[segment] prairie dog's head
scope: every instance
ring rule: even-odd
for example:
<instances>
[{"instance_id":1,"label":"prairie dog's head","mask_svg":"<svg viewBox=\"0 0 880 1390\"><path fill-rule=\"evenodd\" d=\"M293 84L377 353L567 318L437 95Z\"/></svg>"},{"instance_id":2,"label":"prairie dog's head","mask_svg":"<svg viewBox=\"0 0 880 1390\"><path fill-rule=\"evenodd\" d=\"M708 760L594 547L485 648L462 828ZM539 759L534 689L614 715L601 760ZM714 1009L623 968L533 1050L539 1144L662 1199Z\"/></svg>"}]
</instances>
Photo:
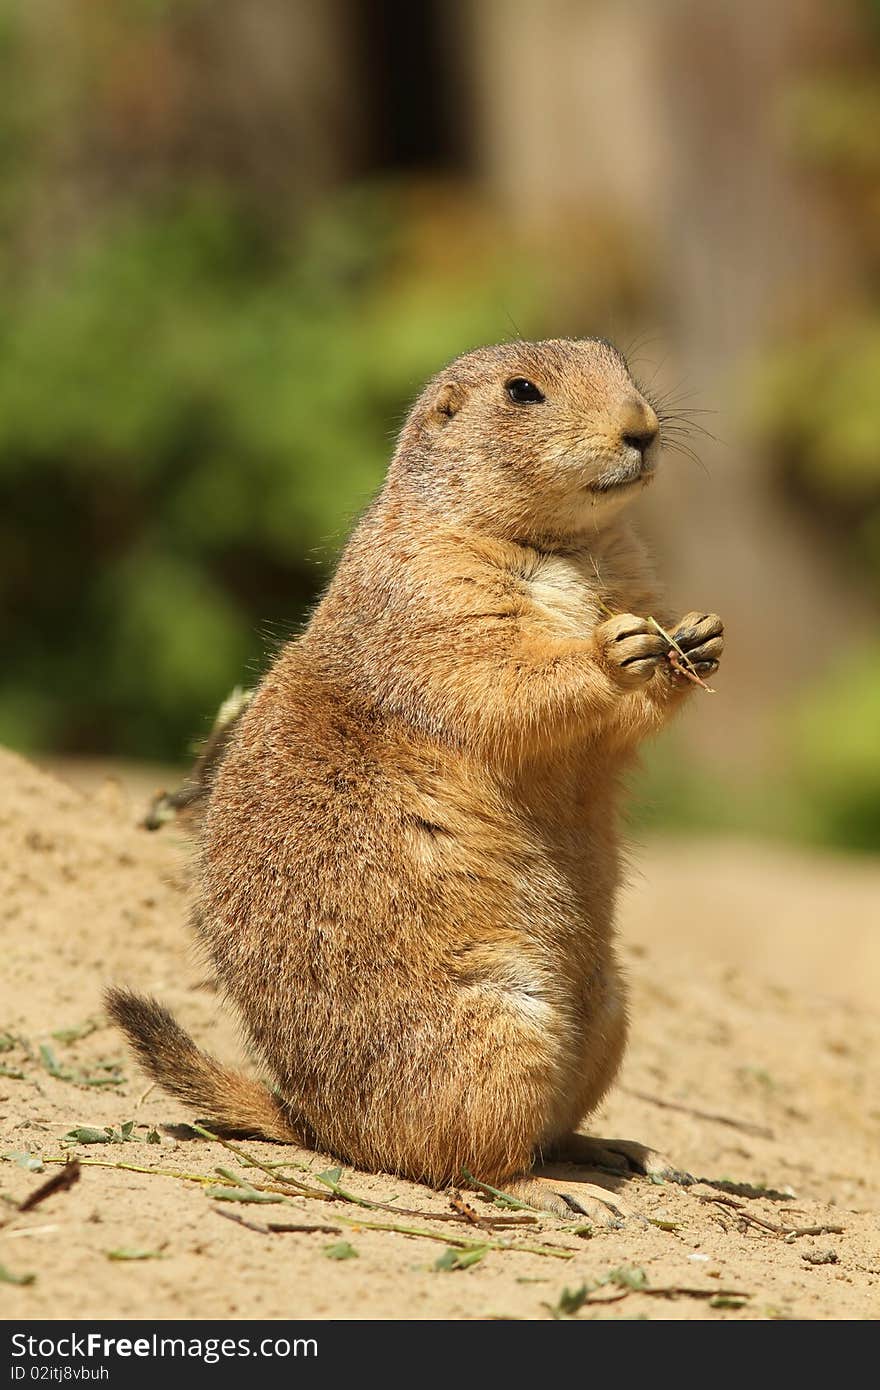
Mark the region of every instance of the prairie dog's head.
<instances>
[{"instance_id":1,"label":"prairie dog's head","mask_svg":"<svg viewBox=\"0 0 880 1390\"><path fill-rule=\"evenodd\" d=\"M571 538L599 529L651 481L659 453L659 424L656 412L632 380L622 355L603 339L519 342L476 350L454 361L434 378L419 398L405 426L390 475L418 490L426 502L452 519L478 525L502 537L514 539Z\"/></svg>"}]
</instances>

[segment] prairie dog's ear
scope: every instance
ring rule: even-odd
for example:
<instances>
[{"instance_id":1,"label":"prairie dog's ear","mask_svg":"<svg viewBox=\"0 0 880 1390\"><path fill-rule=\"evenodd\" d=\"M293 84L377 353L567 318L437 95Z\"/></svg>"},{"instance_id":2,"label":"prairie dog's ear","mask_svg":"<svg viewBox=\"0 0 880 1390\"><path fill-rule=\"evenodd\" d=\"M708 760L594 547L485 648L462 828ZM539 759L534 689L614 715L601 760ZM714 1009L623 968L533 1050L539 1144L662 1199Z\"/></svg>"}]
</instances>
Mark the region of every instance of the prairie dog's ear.
<instances>
[{"instance_id":1,"label":"prairie dog's ear","mask_svg":"<svg viewBox=\"0 0 880 1390\"><path fill-rule=\"evenodd\" d=\"M430 421L434 426L444 427L458 412L464 404L466 397L465 389L456 382L448 382L439 386L430 407Z\"/></svg>"}]
</instances>

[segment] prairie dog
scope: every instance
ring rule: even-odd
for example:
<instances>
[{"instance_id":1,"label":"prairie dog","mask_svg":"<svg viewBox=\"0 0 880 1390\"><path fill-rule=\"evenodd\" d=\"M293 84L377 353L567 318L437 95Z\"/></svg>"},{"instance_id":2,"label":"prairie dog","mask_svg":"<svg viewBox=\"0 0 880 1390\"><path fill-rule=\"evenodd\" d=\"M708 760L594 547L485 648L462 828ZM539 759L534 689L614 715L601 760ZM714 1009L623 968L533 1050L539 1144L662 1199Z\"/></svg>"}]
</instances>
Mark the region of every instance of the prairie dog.
<instances>
[{"instance_id":1,"label":"prairie dog","mask_svg":"<svg viewBox=\"0 0 880 1390\"><path fill-rule=\"evenodd\" d=\"M581 1156L588 1142L575 1132L615 1079L627 1038L626 990L614 951L614 905L621 874L618 821L619 779L641 741L659 729L692 688L667 662L669 646L648 615L670 631L702 675L716 670L724 639L719 618L697 611L678 621L664 610L646 556L624 512L653 477L661 443L657 416L610 343L588 339L504 344L463 355L430 381L406 421L383 488L354 531L306 632L283 649L240 718L210 792L201 833L198 932L220 982L275 1083L275 1093L205 1056L156 1002L113 989L108 1006L155 1080L223 1128L314 1146L356 1166L396 1173L437 1187L462 1181L463 1172L557 1210L560 1201L527 1175L542 1155Z\"/></svg>"}]
</instances>

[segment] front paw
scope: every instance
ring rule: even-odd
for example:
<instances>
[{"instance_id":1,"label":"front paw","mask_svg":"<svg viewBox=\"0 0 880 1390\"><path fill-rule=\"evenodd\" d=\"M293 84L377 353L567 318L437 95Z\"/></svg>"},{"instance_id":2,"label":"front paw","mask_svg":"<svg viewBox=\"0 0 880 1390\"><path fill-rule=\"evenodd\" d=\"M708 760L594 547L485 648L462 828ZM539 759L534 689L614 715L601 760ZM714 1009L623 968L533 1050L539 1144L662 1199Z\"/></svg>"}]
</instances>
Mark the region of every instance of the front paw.
<instances>
[{"instance_id":1,"label":"front paw","mask_svg":"<svg viewBox=\"0 0 880 1390\"><path fill-rule=\"evenodd\" d=\"M702 678L712 674L718 669L724 642L722 621L718 615L693 612L686 615L672 632L676 644L686 655L694 671Z\"/></svg>"},{"instance_id":2,"label":"front paw","mask_svg":"<svg viewBox=\"0 0 880 1390\"><path fill-rule=\"evenodd\" d=\"M629 614L621 614L610 619L596 629L595 637L601 660L616 680L625 687L632 688L646 684L653 676L657 667L664 659L668 650L668 643L651 619Z\"/></svg>"}]
</instances>

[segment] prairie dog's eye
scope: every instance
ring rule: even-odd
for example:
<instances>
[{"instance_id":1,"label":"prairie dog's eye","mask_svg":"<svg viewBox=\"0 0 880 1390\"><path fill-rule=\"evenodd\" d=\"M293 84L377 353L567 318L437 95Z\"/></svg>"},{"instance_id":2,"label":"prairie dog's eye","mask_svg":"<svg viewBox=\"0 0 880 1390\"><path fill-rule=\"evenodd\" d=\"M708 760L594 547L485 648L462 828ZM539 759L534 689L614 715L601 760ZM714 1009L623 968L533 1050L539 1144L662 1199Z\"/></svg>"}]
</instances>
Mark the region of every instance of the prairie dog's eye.
<instances>
[{"instance_id":1,"label":"prairie dog's eye","mask_svg":"<svg viewBox=\"0 0 880 1390\"><path fill-rule=\"evenodd\" d=\"M524 378L514 378L507 382L505 389L510 399L516 404L521 405L543 403L545 399L544 395L534 383Z\"/></svg>"}]
</instances>

